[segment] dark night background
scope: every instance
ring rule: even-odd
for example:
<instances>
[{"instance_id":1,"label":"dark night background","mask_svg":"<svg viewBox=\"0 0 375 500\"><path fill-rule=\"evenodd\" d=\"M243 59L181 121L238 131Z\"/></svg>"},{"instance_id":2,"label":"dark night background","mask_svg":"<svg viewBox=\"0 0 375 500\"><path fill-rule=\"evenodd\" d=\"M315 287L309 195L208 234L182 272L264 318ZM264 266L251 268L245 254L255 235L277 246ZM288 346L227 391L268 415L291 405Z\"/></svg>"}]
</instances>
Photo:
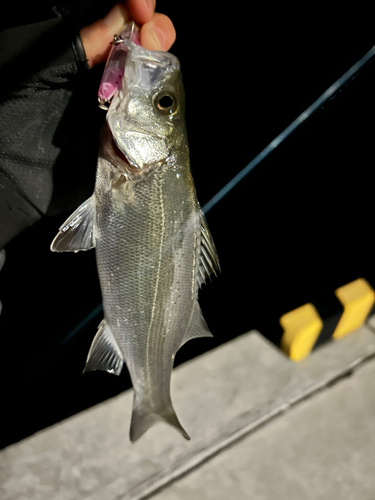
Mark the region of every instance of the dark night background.
<instances>
[{"instance_id":1,"label":"dark night background","mask_svg":"<svg viewBox=\"0 0 375 500\"><path fill-rule=\"evenodd\" d=\"M204 287L200 295L201 308L215 338L194 340L185 345L177 355L177 365L255 327L276 344L280 338L278 319L281 315L307 302L324 301L338 287L360 277L375 285L372 245L374 174L374 104L375 62L373 58L365 67L284 142L208 213L207 219L219 253L222 275ZM186 93L187 124L193 174L202 206L273 139L374 45L373 31L363 26L364 12L321 14L306 7L299 12L246 7L240 12L221 11L214 2L185 3L159 0L157 10L170 16L176 26L177 40L171 51L180 58ZM102 316L95 315L80 329L76 328L101 302L94 252L74 254L54 254L49 251L50 242L69 213L45 218L19 235L6 247L7 259L0 276L2 360L1 367L2 447L131 387L127 371L117 378L102 372L81 375L90 345ZM84 126L90 122L85 134L95 146L103 112L96 108L95 93L101 76L100 69L92 72L82 108L77 105L66 119ZM90 22L103 15L109 8L82 2L82 18ZM63 153L74 176L74 148ZM33 16L38 20L38 11L29 12L25 3L25 22ZM91 115L80 120L88 101ZM88 184L93 184L96 167L93 163ZM354 28L360 28L360 36L353 36Z\"/></svg>"}]
</instances>

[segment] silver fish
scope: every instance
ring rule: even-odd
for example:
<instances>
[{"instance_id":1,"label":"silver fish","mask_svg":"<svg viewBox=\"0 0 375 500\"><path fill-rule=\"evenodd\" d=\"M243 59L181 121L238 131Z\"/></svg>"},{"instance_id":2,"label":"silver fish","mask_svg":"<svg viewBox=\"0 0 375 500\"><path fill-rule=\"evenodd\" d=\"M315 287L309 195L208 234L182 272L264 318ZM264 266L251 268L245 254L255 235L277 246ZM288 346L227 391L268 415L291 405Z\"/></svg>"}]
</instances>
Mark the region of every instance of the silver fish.
<instances>
[{"instance_id":1,"label":"silver fish","mask_svg":"<svg viewBox=\"0 0 375 500\"><path fill-rule=\"evenodd\" d=\"M126 62L122 85L114 97L107 114L107 123L102 132L94 194L73 213L61 227L51 246L52 251L76 251L96 248L97 265L103 298L104 319L100 325L89 352L85 371L101 369L119 375L125 362L129 370L134 390L133 410L130 429L130 440L135 441L157 421L164 421L177 428L185 438L190 439L177 417L170 397L170 381L175 353L188 340L195 337L212 336L202 315L197 298L199 289L207 277L219 270L219 263L214 243L199 205L190 169L189 154L184 115L184 93L178 59L170 53L146 50L139 46L131 46Z\"/></svg>"}]
</instances>

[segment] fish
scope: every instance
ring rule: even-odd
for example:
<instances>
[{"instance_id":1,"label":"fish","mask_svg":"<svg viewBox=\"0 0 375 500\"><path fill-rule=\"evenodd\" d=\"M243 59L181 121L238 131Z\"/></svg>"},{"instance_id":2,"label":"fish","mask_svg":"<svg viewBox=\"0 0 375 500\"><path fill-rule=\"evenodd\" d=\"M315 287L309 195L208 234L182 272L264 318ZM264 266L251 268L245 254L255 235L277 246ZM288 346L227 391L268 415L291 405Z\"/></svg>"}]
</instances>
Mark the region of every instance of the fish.
<instances>
[{"instance_id":1,"label":"fish","mask_svg":"<svg viewBox=\"0 0 375 500\"><path fill-rule=\"evenodd\" d=\"M185 100L179 60L170 52L150 51L138 45L129 45L123 79L111 102L101 134L94 193L65 221L51 245L51 250L57 252L86 250L95 248L97 265L102 295L104 316L89 351L84 372L101 369L119 376L125 362L129 371L134 391L133 406L130 427L130 439L133 443L157 422L166 422L179 431L186 439L190 438L177 416L171 400L170 383L175 355L179 348L189 340L198 337L212 337L198 303L198 292L206 280L220 271L218 254L204 215L199 204L191 171L185 119Z\"/></svg>"}]
</instances>

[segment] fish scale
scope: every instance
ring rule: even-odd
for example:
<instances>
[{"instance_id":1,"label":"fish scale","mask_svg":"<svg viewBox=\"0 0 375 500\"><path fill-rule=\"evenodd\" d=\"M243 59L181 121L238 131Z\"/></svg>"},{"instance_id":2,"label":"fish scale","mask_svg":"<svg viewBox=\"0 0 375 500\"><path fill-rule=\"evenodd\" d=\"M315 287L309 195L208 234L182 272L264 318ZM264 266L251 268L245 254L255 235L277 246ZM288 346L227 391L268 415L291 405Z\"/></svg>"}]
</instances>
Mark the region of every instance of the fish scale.
<instances>
[{"instance_id":1,"label":"fish scale","mask_svg":"<svg viewBox=\"0 0 375 500\"><path fill-rule=\"evenodd\" d=\"M175 353L190 338L211 335L198 306L198 290L205 278L220 269L215 247L199 205L190 168L188 147L184 117L184 96L178 60L169 53L147 51L141 47L129 46L121 89L114 96L107 115L107 124L102 132L94 194L62 226L51 247L53 251L75 251L96 248L97 265L103 299L104 318L93 341L84 371L100 369L119 375L125 361L135 390L130 435L134 442L156 422L164 421L177 428L184 437L190 439L177 417L170 397L170 381ZM161 98L167 95L171 103L167 110L160 105Z\"/></svg>"}]
</instances>

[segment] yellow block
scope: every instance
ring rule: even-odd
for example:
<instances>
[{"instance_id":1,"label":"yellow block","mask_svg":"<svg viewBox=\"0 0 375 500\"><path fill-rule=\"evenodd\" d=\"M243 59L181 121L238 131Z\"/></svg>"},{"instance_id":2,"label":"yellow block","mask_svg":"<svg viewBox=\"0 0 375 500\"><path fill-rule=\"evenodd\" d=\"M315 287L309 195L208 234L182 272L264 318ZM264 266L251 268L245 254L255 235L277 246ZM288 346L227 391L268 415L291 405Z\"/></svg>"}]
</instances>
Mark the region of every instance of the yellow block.
<instances>
[{"instance_id":1,"label":"yellow block","mask_svg":"<svg viewBox=\"0 0 375 500\"><path fill-rule=\"evenodd\" d=\"M299 361L305 358L311 351L323 327L323 323L316 309L310 302L304 305L283 315L279 320L284 331L281 342L281 349L294 361Z\"/></svg>"},{"instance_id":2,"label":"yellow block","mask_svg":"<svg viewBox=\"0 0 375 500\"><path fill-rule=\"evenodd\" d=\"M333 339L339 339L360 328L366 319L374 303L374 291L365 279L360 278L352 282L335 290L335 294L342 304L344 308L344 311L333 334Z\"/></svg>"}]
</instances>

